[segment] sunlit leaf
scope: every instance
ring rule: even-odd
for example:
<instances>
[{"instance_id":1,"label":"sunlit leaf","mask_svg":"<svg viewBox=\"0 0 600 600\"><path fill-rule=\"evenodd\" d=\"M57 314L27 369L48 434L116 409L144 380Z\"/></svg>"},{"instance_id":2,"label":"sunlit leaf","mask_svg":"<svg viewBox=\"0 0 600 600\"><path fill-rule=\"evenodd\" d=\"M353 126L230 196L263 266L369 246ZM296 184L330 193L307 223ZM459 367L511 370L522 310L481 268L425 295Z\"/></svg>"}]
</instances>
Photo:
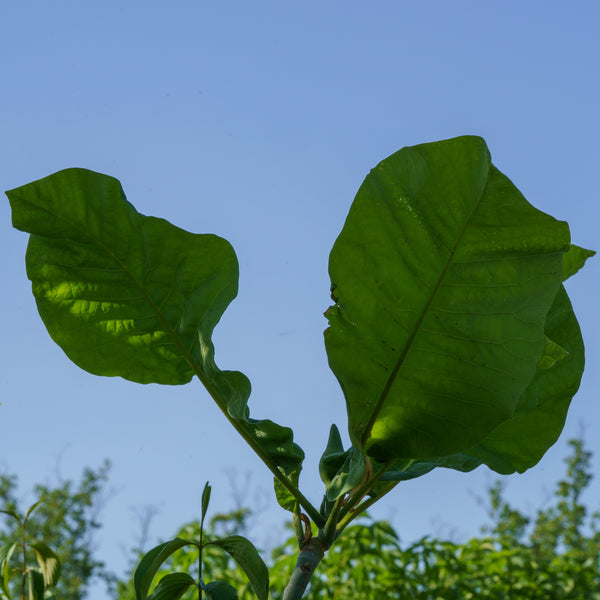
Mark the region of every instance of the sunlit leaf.
<instances>
[{"instance_id":1,"label":"sunlit leaf","mask_svg":"<svg viewBox=\"0 0 600 600\"><path fill-rule=\"evenodd\" d=\"M238 262L231 244L216 235L190 233L162 219L142 215L128 202L119 182L111 177L83 169L68 169L8 192L14 226L31 234L26 255L27 272L40 314L52 338L77 365L94 374L120 377L141 383L185 384L196 374L220 406L263 458L290 473L303 461L303 452L293 441L292 430L267 420L250 419L247 405L250 394L250 382L241 372L220 370L215 364L212 334L224 311L238 292Z\"/></svg>"},{"instance_id":2,"label":"sunlit leaf","mask_svg":"<svg viewBox=\"0 0 600 600\"><path fill-rule=\"evenodd\" d=\"M376 460L428 458L454 454L470 448L513 417L522 394L532 380L545 343L544 322L562 280L563 255L569 248L569 227L534 208L523 197L515 186L491 164L489 153L482 138L465 137L402 149L375 167L360 188L341 233L332 250L329 267L335 304L326 312L330 325L324 336L330 365L341 385L347 402L351 440Z\"/></svg>"},{"instance_id":3,"label":"sunlit leaf","mask_svg":"<svg viewBox=\"0 0 600 600\"><path fill-rule=\"evenodd\" d=\"M57 555L43 542L28 544L34 552L42 574L44 578L45 586L51 587L56 585L59 579L61 571L61 565Z\"/></svg>"}]
</instances>

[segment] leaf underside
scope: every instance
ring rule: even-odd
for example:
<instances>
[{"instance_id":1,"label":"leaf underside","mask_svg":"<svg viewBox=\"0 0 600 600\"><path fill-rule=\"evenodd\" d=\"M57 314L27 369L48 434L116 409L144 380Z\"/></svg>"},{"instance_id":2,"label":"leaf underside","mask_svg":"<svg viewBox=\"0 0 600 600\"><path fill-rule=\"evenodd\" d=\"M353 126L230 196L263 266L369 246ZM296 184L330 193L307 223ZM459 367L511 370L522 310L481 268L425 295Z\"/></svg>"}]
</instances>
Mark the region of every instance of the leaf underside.
<instances>
[{"instance_id":1,"label":"leaf underside","mask_svg":"<svg viewBox=\"0 0 600 600\"><path fill-rule=\"evenodd\" d=\"M411 478L441 465L465 469L484 462L500 472L528 468L554 442L562 426L567 405L578 385L583 365L583 348L577 324L561 284L564 253L570 249L568 226L532 207L510 181L492 165L484 140L469 136L403 149L386 159L370 172L359 190L342 231L332 249L329 265L334 303L326 313L330 325L324 334L329 363L340 383L346 399L352 443L376 461L397 461L396 478ZM567 275L581 267L565 263ZM548 423L537 421L541 410Z\"/></svg>"},{"instance_id":2,"label":"leaf underside","mask_svg":"<svg viewBox=\"0 0 600 600\"><path fill-rule=\"evenodd\" d=\"M139 383L185 384L196 374L236 427L244 431L267 460L288 473L299 467L304 453L293 441L292 430L267 420L250 419L247 404L251 390L249 381L241 372L220 370L215 364L212 332L227 307L238 292L238 263L233 249L227 241L215 235L190 233L162 219L142 215L128 202L119 182L111 177L83 169L68 169L8 192L15 228L31 233L26 256L27 272L41 317L52 338L75 364L94 374L121 377Z\"/></svg>"}]
</instances>

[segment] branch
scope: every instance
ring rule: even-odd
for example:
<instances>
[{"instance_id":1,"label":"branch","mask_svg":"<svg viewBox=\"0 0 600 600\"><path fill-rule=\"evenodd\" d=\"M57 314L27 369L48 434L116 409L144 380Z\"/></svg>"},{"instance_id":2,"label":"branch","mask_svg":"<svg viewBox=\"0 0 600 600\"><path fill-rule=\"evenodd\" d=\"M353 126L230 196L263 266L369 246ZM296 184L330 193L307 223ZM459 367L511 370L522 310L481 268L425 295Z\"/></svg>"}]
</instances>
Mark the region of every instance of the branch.
<instances>
[{"instance_id":1,"label":"branch","mask_svg":"<svg viewBox=\"0 0 600 600\"><path fill-rule=\"evenodd\" d=\"M307 541L304 545L300 553L295 567L289 582L284 591L283 596L283 600L300 600L302 597L317 567L324 555L325 550L319 538L315 537Z\"/></svg>"}]
</instances>

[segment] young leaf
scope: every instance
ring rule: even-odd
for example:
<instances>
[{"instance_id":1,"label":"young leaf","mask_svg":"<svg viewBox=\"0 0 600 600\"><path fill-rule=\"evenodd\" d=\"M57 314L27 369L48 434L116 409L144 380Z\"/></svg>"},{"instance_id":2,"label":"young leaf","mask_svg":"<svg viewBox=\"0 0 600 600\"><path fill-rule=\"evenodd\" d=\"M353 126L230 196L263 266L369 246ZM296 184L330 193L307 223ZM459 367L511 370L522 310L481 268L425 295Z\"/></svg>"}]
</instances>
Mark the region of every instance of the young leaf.
<instances>
[{"instance_id":1,"label":"young leaf","mask_svg":"<svg viewBox=\"0 0 600 600\"><path fill-rule=\"evenodd\" d=\"M584 265L587 259L594 256L597 252L585 249L572 244L571 243L569 250L563 255L563 281L564 281L579 271Z\"/></svg>"},{"instance_id":2,"label":"young leaf","mask_svg":"<svg viewBox=\"0 0 600 600\"><path fill-rule=\"evenodd\" d=\"M239 535L234 535L209 542L204 545L213 545L219 547L229 554L243 570L248 578L259 600L267 600L269 588L269 575L268 570L264 562L251 542Z\"/></svg>"},{"instance_id":3,"label":"young leaf","mask_svg":"<svg viewBox=\"0 0 600 600\"><path fill-rule=\"evenodd\" d=\"M207 481L203 490L201 502L202 519L203 521L207 512L210 499L211 491L211 487Z\"/></svg>"},{"instance_id":4,"label":"young leaf","mask_svg":"<svg viewBox=\"0 0 600 600\"><path fill-rule=\"evenodd\" d=\"M360 484L365 472L366 465L364 457L360 451L354 446L344 452L340 435L336 425L332 425L327 446L321 458L319 465L319 471L322 479L326 486L326 499L331 503Z\"/></svg>"},{"instance_id":5,"label":"young leaf","mask_svg":"<svg viewBox=\"0 0 600 600\"><path fill-rule=\"evenodd\" d=\"M44 579L45 586L50 587L55 586L60 577L61 565L57 556L44 542L38 542L29 545L34 552L42 574Z\"/></svg>"},{"instance_id":6,"label":"young leaf","mask_svg":"<svg viewBox=\"0 0 600 600\"><path fill-rule=\"evenodd\" d=\"M249 419L250 382L241 372L219 370L215 363L211 335L225 309L238 293L238 262L232 247L226 240L212 234L191 234L161 219L142 215L128 202L119 182L111 177L83 169L68 169L8 192L14 226L31 234L26 255L26 265L39 312L52 338L77 365L94 374L120 377L141 383L184 384L196 375L238 430L272 470L278 467L289 473L303 461L303 452L294 442L291 430L269 421Z\"/></svg>"},{"instance_id":7,"label":"young leaf","mask_svg":"<svg viewBox=\"0 0 600 600\"><path fill-rule=\"evenodd\" d=\"M8 510L0 510L0 514L4 514L9 516L15 519L19 524L19 525L23 525L20 517L16 512Z\"/></svg>"},{"instance_id":8,"label":"young leaf","mask_svg":"<svg viewBox=\"0 0 600 600\"><path fill-rule=\"evenodd\" d=\"M192 541L188 541L181 538L176 538L157 546L144 555L134 573L134 587L137 600L146 600L151 583L155 575L167 558L176 551L184 546L191 545L198 547L197 543Z\"/></svg>"},{"instance_id":9,"label":"young leaf","mask_svg":"<svg viewBox=\"0 0 600 600\"><path fill-rule=\"evenodd\" d=\"M28 508L25 514L23 521L23 523L25 523L33 512L44 500L42 497L41 499L36 502Z\"/></svg>"},{"instance_id":10,"label":"young leaf","mask_svg":"<svg viewBox=\"0 0 600 600\"><path fill-rule=\"evenodd\" d=\"M364 449L375 460L438 457L467 450L513 416L520 397L536 373L536 364L543 348L545 319L561 282L563 253L569 249L569 227L532 207L509 180L492 165L485 141L476 137L464 137L403 149L383 161L369 174L359 190L342 231L331 252L329 267L335 304L326 313L330 326L324 334L329 362L345 394L352 444Z\"/></svg>"},{"instance_id":11,"label":"young leaf","mask_svg":"<svg viewBox=\"0 0 600 600\"><path fill-rule=\"evenodd\" d=\"M190 586L196 585L194 580L189 574L176 572L167 575L162 578L152 593L148 598L148 600L179 600Z\"/></svg>"}]
</instances>

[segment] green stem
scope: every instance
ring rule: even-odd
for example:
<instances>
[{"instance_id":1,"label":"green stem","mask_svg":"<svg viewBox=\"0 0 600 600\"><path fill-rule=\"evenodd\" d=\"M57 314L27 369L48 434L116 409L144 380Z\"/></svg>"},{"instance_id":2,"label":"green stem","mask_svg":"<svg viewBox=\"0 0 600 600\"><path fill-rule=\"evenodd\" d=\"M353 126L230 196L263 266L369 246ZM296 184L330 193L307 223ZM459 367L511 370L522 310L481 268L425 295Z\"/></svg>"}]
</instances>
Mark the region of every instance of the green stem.
<instances>
[{"instance_id":1,"label":"green stem","mask_svg":"<svg viewBox=\"0 0 600 600\"><path fill-rule=\"evenodd\" d=\"M22 567L22 583L21 600L25 600L25 593L27 570L26 545L25 532L25 523L22 523L21 527L22 531L22 556L23 560Z\"/></svg>"},{"instance_id":2,"label":"green stem","mask_svg":"<svg viewBox=\"0 0 600 600\"><path fill-rule=\"evenodd\" d=\"M317 567L324 555L325 550L320 539L317 537L309 540L303 547L298 557L297 562L289 582L284 591L282 600L301 600L302 597Z\"/></svg>"},{"instance_id":3,"label":"green stem","mask_svg":"<svg viewBox=\"0 0 600 600\"><path fill-rule=\"evenodd\" d=\"M234 428L287 490L305 510L314 522L320 527L324 525L325 521L320 513L296 487L292 485L271 458L244 429L239 422L230 415L227 409L227 404L221 397L209 380L195 362L188 349L154 301L147 292L143 284L139 282L126 266L109 248L102 246L103 250L108 253L124 272L126 272L145 298L165 330L200 381Z\"/></svg>"},{"instance_id":4,"label":"green stem","mask_svg":"<svg viewBox=\"0 0 600 600\"><path fill-rule=\"evenodd\" d=\"M354 513L358 504L362 499L380 479L387 470L393 465L394 459L388 459L372 477L363 483L347 502L342 509L339 522L342 522L350 514ZM359 515L355 515L347 520L348 523ZM338 534L342 530L338 528Z\"/></svg>"},{"instance_id":5,"label":"green stem","mask_svg":"<svg viewBox=\"0 0 600 600\"><path fill-rule=\"evenodd\" d=\"M320 513L304 495L290 482L286 476L264 451L256 441L250 436L246 432L240 423L230 415L225 404L213 387L205 378L201 377L198 369L194 367L197 375L215 402L234 428L242 437L284 487L296 500L304 509L308 515L318 527L324 527L325 521Z\"/></svg>"},{"instance_id":6,"label":"green stem","mask_svg":"<svg viewBox=\"0 0 600 600\"><path fill-rule=\"evenodd\" d=\"M338 535L356 518L395 487L399 482L398 480L394 482L390 482L388 488L386 489L376 497L372 497L362 503L356 507L349 510L338 522Z\"/></svg>"}]
</instances>

